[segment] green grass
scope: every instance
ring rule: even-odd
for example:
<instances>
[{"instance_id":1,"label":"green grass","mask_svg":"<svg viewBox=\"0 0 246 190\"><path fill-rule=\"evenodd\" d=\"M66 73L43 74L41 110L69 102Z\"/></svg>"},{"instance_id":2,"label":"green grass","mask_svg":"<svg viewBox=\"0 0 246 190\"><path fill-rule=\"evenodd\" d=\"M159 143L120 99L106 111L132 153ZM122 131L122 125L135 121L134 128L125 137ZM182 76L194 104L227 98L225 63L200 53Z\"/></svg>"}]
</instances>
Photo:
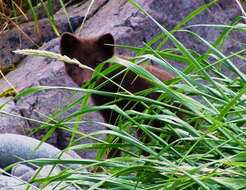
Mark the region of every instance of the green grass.
<instances>
[{"instance_id":1,"label":"green grass","mask_svg":"<svg viewBox=\"0 0 246 190\"><path fill-rule=\"evenodd\" d=\"M47 121L40 123L39 129L49 129L43 140L47 140L58 127L78 137L72 139L67 150L78 150L93 149L99 151L95 160L82 159L76 160L66 160L46 159L29 161L39 166L62 164L79 164L89 172L68 168L58 175L41 179L34 179L34 183L38 181L45 185L55 182L63 182L76 186L81 189L104 189L121 190L125 189L138 190L172 190L209 189L213 190L228 189L246 189L246 143L245 139L246 115L246 77L233 62L235 57L245 61L245 48L226 56L220 51L229 35L232 31L245 30L245 25L238 25L242 18L236 18L229 26L207 25L206 27L218 27L225 29L214 43L210 43L195 33L181 27L209 6L204 6L193 12L176 26L174 30L168 31L138 5L135 1L129 0L131 4L142 12L148 17L161 29L162 33L146 44L143 48L139 48L123 46L136 52L137 56L132 62L115 57L107 61L117 63L114 67L109 68L105 71L100 72L101 64L94 72L94 78L105 77L106 72L112 72L120 64L131 70L152 83L154 88L134 95L126 91L119 93L102 92L93 82L85 84L82 88L43 86L29 88L16 95L16 99L45 90L56 90L60 89L77 92L84 92L85 96L80 98L58 110ZM105 109L118 112L120 116L116 125L111 125L104 123L98 123L105 126L105 130L97 131L90 134L81 134L77 129L80 123L88 123L92 121L85 121L83 115ZM144 104L146 108L144 112L140 113L133 110L122 110L113 103L102 106L88 106L88 98L92 93L115 97L115 101L122 99ZM164 83L138 65L140 63L147 60L151 60L167 70L172 72L176 75L175 79ZM207 51L202 54L193 49L188 49L173 36L177 32L186 32L208 47ZM50 52L30 50L21 50L16 53L40 56L51 57L84 67L81 63ZM122 157L105 159L106 154L112 147L122 150ZM60 114L79 105L80 109L62 120L58 119ZM149 93L157 90L163 94L156 100L151 100L145 96ZM172 66L170 62L176 60L184 65L184 70L180 70ZM77 140L87 138L97 141L91 144L77 144ZM168 41L172 41L174 48L161 50L161 47ZM153 119L158 120L161 124L161 128L154 128L149 121ZM136 138L134 131L143 130L144 136L140 139ZM233 78L220 72L222 67L229 73L233 73ZM156 50L151 47L153 43L158 41L162 41ZM102 134L108 134L107 138L103 140L96 138ZM74 124L74 130L68 128L68 124ZM144 143L144 138L150 139L148 143ZM194 27L205 27L201 26L190 26ZM109 78L107 82L112 82Z\"/></svg>"},{"instance_id":2,"label":"green grass","mask_svg":"<svg viewBox=\"0 0 246 190\"><path fill-rule=\"evenodd\" d=\"M30 0L4 0L0 1L0 34L3 32L7 31L15 26L18 30L22 30L17 26L23 22L34 21L35 23L35 32L39 35L40 35L39 20L43 18L39 18L39 13L37 12L44 11L45 15L44 16L49 19L48 20L51 27L55 34L58 36L60 35L59 29L57 28L55 19L54 14L55 14L54 9L54 3L57 3L50 0L34 0L36 1ZM68 20L70 26L71 28L71 24L69 20L68 15L65 8L66 5L64 4L65 0L60 0L59 2ZM28 11L31 15L31 21L28 17ZM19 31L22 32L24 31Z\"/></svg>"}]
</instances>

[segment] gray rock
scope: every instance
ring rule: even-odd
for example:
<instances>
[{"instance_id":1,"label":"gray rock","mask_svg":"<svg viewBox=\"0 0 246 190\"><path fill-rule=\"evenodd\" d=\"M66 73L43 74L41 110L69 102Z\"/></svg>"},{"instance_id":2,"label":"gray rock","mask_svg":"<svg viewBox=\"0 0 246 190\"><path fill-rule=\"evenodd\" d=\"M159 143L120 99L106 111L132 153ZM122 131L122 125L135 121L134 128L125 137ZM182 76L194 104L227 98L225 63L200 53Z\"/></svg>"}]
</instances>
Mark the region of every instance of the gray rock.
<instances>
[{"instance_id":1,"label":"gray rock","mask_svg":"<svg viewBox=\"0 0 246 190\"><path fill-rule=\"evenodd\" d=\"M31 190L36 190L40 188L23 183L20 179L17 178L0 175L0 189L3 190L26 190L27 188ZM44 190L48 190L61 189L72 190L76 190L78 189L74 187L70 184L62 183L58 184L54 182L52 183L51 183L46 187L41 189Z\"/></svg>"},{"instance_id":2,"label":"gray rock","mask_svg":"<svg viewBox=\"0 0 246 190\"><path fill-rule=\"evenodd\" d=\"M133 7L125 0L120 0L118 1L110 1L104 6L91 18L86 22L83 30L81 31L77 30L76 33L81 36L96 35L103 33L110 32L114 35L118 44L137 46L143 46L143 41L146 40L148 41L157 35L161 33L160 29L146 16L145 16ZM165 0L167 1L159 0L138 0L137 2L164 27L170 30L187 15L200 6L204 4L203 0L192 1L184 0ZM203 24L229 24L235 16L243 15L242 14L235 1L223 0L219 4L212 7L207 11L198 16L186 25ZM230 35L230 39L227 40L222 50L226 54L237 51L240 47L240 43L246 43L246 33L235 32ZM186 47L198 50L198 51L203 52L207 50L207 46L199 42L188 34L183 32L180 32L175 35ZM195 27L190 29L195 32L196 32L211 43L216 39L221 32L221 29L210 27ZM117 49L118 53L130 53L122 49ZM170 42L165 47L174 46ZM246 66L242 69L246 74ZM242 65L242 63L238 63L238 67ZM102 17L104 21L102 23Z\"/></svg>"},{"instance_id":3,"label":"gray rock","mask_svg":"<svg viewBox=\"0 0 246 190\"><path fill-rule=\"evenodd\" d=\"M7 72L17 64L24 57L13 53L14 50L19 49L24 49L37 48L41 43L49 41L53 38L57 37L57 35L54 31L47 18L39 20L39 31L36 30L35 22L30 22L21 24L18 28L13 28L8 31L1 33L0 36L1 41L0 42L0 69L5 72ZM61 33L67 31L74 31L80 24L83 20L88 8L89 2L87 2L80 6L74 5L67 10L72 9L69 12L69 16L70 24L68 23L68 19L65 14L63 10L59 11L58 13L54 15L57 28ZM88 18L100 7L105 0L101 0L93 4L93 8L88 16Z\"/></svg>"},{"instance_id":4,"label":"gray rock","mask_svg":"<svg viewBox=\"0 0 246 190\"><path fill-rule=\"evenodd\" d=\"M56 37L56 35L49 23L48 19L43 19L39 21L40 28L40 32L38 33L35 28L35 22L31 22L22 24L19 29L14 28L8 31L4 32L0 34L1 41L0 46L1 50L0 55L0 69L6 72L11 68L15 67L15 65L24 57L13 53L14 50L18 49L37 48L42 41L48 41L55 37ZM62 32L69 31L69 26L66 18L60 18L56 20L58 24L58 29ZM78 21L74 23L75 29L81 21L82 21L83 17L78 17L81 18L76 20ZM24 33L19 33L20 28L23 32ZM74 17L69 18L73 20Z\"/></svg>"},{"instance_id":5,"label":"gray rock","mask_svg":"<svg viewBox=\"0 0 246 190\"><path fill-rule=\"evenodd\" d=\"M18 164L12 168L11 173L13 175L17 177L20 177L26 174L26 173L31 174L29 173L33 174L31 176L34 174L35 170L32 168L23 164ZM22 179L25 181L29 181L27 180L31 178L29 178L27 179Z\"/></svg>"},{"instance_id":6,"label":"gray rock","mask_svg":"<svg viewBox=\"0 0 246 190\"><path fill-rule=\"evenodd\" d=\"M25 181L27 181L32 177L35 172L36 171L32 168L26 165L22 164L18 164L12 168L11 173L13 175Z\"/></svg>"},{"instance_id":7,"label":"gray rock","mask_svg":"<svg viewBox=\"0 0 246 190\"><path fill-rule=\"evenodd\" d=\"M35 83L38 84L38 81L49 69L51 73L52 71L57 68L52 66L54 65L58 65L56 66L62 65L61 61L60 63L52 64L52 60L50 59L39 57L32 57L30 56L23 60L21 64L17 66L17 68L6 75L6 77L11 84L15 87L17 91L20 91L26 88L31 86ZM44 50L55 52L59 52L59 40L57 39L53 39L53 40L49 42L44 44L41 49ZM0 87L1 91L4 91L10 88L9 84L3 79L0 79Z\"/></svg>"},{"instance_id":8,"label":"gray rock","mask_svg":"<svg viewBox=\"0 0 246 190\"><path fill-rule=\"evenodd\" d=\"M46 143L42 143L40 146L40 141L26 136L13 134L0 134L0 138L1 142L0 147L0 167L3 168L11 164L21 161L20 159L24 160L28 160L40 158L58 158L58 157L61 153L61 151L55 147ZM67 153L63 153L61 157L61 158L66 159L73 159L73 157Z\"/></svg>"},{"instance_id":9,"label":"gray rock","mask_svg":"<svg viewBox=\"0 0 246 190\"><path fill-rule=\"evenodd\" d=\"M23 183L23 182L15 178L6 176L0 175L0 189L7 190L22 190L26 189L27 186L24 184Z\"/></svg>"},{"instance_id":10,"label":"gray rock","mask_svg":"<svg viewBox=\"0 0 246 190\"><path fill-rule=\"evenodd\" d=\"M54 167L50 165L47 165L43 167L39 167L36 169L35 169L32 167L22 164L16 164L11 170L11 176L14 176L19 179L26 182L30 182L35 176L35 179L43 178L58 175L61 171L59 167ZM40 187L41 184L36 182L31 184L36 187ZM56 183L53 183L49 185L50 187L48 188L51 188ZM76 158L77 158L77 155L71 157ZM71 155L71 152L69 152L69 155ZM74 189L72 187L68 189ZM78 166L75 168L78 169Z\"/></svg>"},{"instance_id":11,"label":"gray rock","mask_svg":"<svg viewBox=\"0 0 246 190\"><path fill-rule=\"evenodd\" d=\"M0 167L3 168L19 161L25 160L29 160L41 158L54 158L67 159L71 160L79 157L74 153L67 152L63 153L58 149L53 146L46 143L43 143L40 145L41 142L35 139L28 137L20 135L12 134L0 134L0 142L1 140L0 149ZM0 175L0 187L7 187L15 189L24 189L25 185L21 185L24 181L28 182L32 178L36 171L26 165L19 164L12 169L12 174L17 178L11 177L11 178ZM49 176L56 175L60 173L63 167L57 166L54 168L51 166L44 166L39 172L37 178L41 177L41 178ZM77 189L72 186L68 186L68 184L62 183L57 186L57 188L61 188L67 186L66 190L67 189ZM52 187L56 187L57 183L55 182L50 184L46 189L52 189ZM80 165L67 165L65 166L73 168L80 169ZM85 169L81 168L81 171L86 171ZM74 157L70 155L76 155ZM34 185L39 185L38 183Z\"/></svg>"},{"instance_id":12,"label":"gray rock","mask_svg":"<svg viewBox=\"0 0 246 190\"><path fill-rule=\"evenodd\" d=\"M69 77L65 74L64 67L64 63L62 62L40 57L26 57L23 61L17 68L17 69L7 74L8 79L16 88L19 91L32 86L42 85L57 86L76 86ZM84 94L80 93L74 94L75 93L64 90L52 90L50 91L45 91L23 98L16 102L15 109L22 113L23 117L29 118L41 121L48 121L48 116L54 115L55 112L63 111L63 108L68 104L73 102L76 98L70 98L73 96L80 97ZM49 140L48 142L63 149L68 143L71 135L71 133L62 133L58 130ZM95 131L105 129L99 125L85 124L81 124L79 130L83 133L89 133ZM55 39L43 45L42 49L43 49L55 52L59 52L59 43L58 39ZM104 121L99 113L91 113L84 116L84 120L95 121ZM95 157L95 151L80 151L81 157L91 158ZM40 124L33 121L27 121L27 128L34 129L40 126ZM0 79L0 89L5 90L9 88L8 82ZM59 119L66 117L76 110L75 108L69 111L65 114L54 116L52 117ZM40 140L46 131L42 131L32 135ZM81 141L81 143L85 143L92 142L87 139ZM13 123L9 123L9 127L13 126ZM68 126L72 129L72 124ZM16 78L20 79L17 82ZM14 116L12 119L16 119Z\"/></svg>"},{"instance_id":13,"label":"gray rock","mask_svg":"<svg viewBox=\"0 0 246 190\"><path fill-rule=\"evenodd\" d=\"M11 176L14 176L19 179L26 182L31 182L31 181L35 176L35 180L36 179L42 178L49 177L57 175L61 172L60 168L51 166L49 165L42 167L38 167L36 170L33 168L23 164L18 164L14 166L11 171ZM37 183L32 183L33 186L38 187L42 184L35 182Z\"/></svg>"},{"instance_id":14,"label":"gray rock","mask_svg":"<svg viewBox=\"0 0 246 190\"><path fill-rule=\"evenodd\" d=\"M35 174L35 179L43 178L52 176L57 175L61 172L57 167L55 168L52 166L47 166L40 168L39 167L38 174L36 169L36 171L30 167L21 164L17 164L12 170L11 173L14 177L3 178L2 179L0 175L0 188L2 183L6 184L5 185L12 180L16 181L16 183L21 185L20 188L24 190L27 186L31 179L33 179L33 178ZM47 190L58 189L62 189L66 187L66 189L71 190L78 190L73 185L65 183L66 182L60 183L62 182L52 182L46 187L41 189ZM35 182L37 183L32 183L31 189L39 189L42 185L42 183L39 183ZM9 185L8 183L8 188L13 188L17 185L11 183ZM27 182L25 186L24 183Z\"/></svg>"},{"instance_id":15,"label":"gray rock","mask_svg":"<svg viewBox=\"0 0 246 190\"><path fill-rule=\"evenodd\" d=\"M0 98L0 105L4 105L4 107L0 112L0 133L6 133L25 134L30 133L31 130L30 129L27 124L25 120L20 117L22 117L19 110L16 109L15 104L10 98ZM16 116L13 116L14 115Z\"/></svg>"}]
</instances>

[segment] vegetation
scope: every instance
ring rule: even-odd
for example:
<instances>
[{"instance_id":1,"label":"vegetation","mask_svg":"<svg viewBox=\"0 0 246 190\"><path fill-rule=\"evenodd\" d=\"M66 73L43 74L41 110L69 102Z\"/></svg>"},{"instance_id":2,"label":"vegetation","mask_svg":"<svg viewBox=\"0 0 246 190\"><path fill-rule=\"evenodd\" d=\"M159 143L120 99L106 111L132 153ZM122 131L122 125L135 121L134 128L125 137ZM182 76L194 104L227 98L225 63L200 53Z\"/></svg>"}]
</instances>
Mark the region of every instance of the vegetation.
<instances>
[{"instance_id":1,"label":"vegetation","mask_svg":"<svg viewBox=\"0 0 246 190\"><path fill-rule=\"evenodd\" d=\"M119 46L123 48L127 48L135 52L137 56L130 61L115 57L107 61L123 65L128 69L135 72L153 83L154 87L138 94L133 95L127 92L123 93L113 93L103 92L90 81L81 88L41 86L29 88L16 95L15 99L45 90L55 90L62 89L77 92L85 92L84 96L59 110L46 121L41 124L40 129L47 129L48 133L44 136L43 141L49 138L56 129L60 128L72 134L71 142L67 150L76 150L93 149L97 150L97 156L95 160L82 159L76 160L61 160L51 159L33 160L29 162L40 166L62 164L81 164L81 168L68 168L58 175L41 179L33 179L33 182L41 182L44 186L52 182L64 182L74 185L80 189L110 189L114 190L127 189L137 190L196 189L211 189L215 190L226 189L246 189L246 140L245 126L246 120L246 76L234 64L234 59L245 60L246 47L229 55L224 55L221 51L226 40L232 31L246 31L246 26L241 22L244 17L238 17L229 25L205 25L184 27L185 24L214 4L215 2L205 5L194 11L180 22L172 31L168 31L146 12L134 0L128 0L134 7L142 12L158 26L162 33L148 42L142 48ZM117 124L113 125L101 123L107 129L84 135L78 131L79 124L89 122L84 120L83 116L88 113L108 109L120 113ZM97 107L88 105L88 97L93 93L115 97L115 101L123 99L146 105L145 113L140 113L133 110L121 110L113 104ZM163 82L137 65L146 60L150 60L176 75L174 80ZM196 39L198 43L202 43L207 46L207 52L200 53L195 49L188 49L173 35L179 32L186 32ZM191 31L188 27L217 27L224 30L213 44L210 43L197 34ZM29 55L44 56L61 60L84 67L81 63L53 53L34 50L20 50L15 53ZM105 158L111 148L119 148L122 152L122 156L115 158ZM80 109L61 121L57 119L59 115L79 105ZM113 71L115 67L110 68L105 71L99 72L103 63L94 70L94 78L104 77L105 73ZM158 100L147 99L146 95L153 91L163 92ZM97 143L85 144L77 144L78 139L84 138L94 139ZM174 61L181 63L185 69L177 69L170 64ZM144 135L141 139L136 138L135 131L142 129ZM154 119L160 122L161 127L157 129L151 126ZM171 42L175 47L167 49L161 49L167 42ZM99 140L98 135L108 134L106 140ZM68 126L72 124L74 126L72 131ZM88 172L80 169L85 167Z\"/></svg>"},{"instance_id":2,"label":"vegetation","mask_svg":"<svg viewBox=\"0 0 246 190\"><path fill-rule=\"evenodd\" d=\"M40 31L39 20L43 17L47 17L51 26L52 26L53 31L59 36L59 32L56 26L56 22L54 17L55 9L56 9L63 6L64 14L68 15L67 14L65 7L68 3L72 2L72 0L71 1L63 0L1 0L0 3L0 34L3 32L15 27L23 33L21 29L18 25L24 22L33 21L35 22L36 31L37 35L38 35ZM70 22L69 20L68 18L68 22Z\"/></svg>"}]
</instances>

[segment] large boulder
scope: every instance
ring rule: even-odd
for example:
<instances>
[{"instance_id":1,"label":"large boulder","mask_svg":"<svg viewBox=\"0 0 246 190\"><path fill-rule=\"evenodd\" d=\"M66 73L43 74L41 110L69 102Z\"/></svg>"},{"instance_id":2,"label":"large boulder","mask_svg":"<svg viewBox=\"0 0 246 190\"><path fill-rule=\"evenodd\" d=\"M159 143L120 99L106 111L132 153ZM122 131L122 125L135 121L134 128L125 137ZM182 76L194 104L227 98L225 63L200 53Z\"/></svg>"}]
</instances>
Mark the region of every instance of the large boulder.
<instances>
[{"instance_id":1,"label":"large boulder","mask_svg":"<svg viewBox=\"0 0 246 190\"><path fill-rule=\"evenodd\" d=\"M63 160L64 159L72 160L73 159L78 159L80 158L76 153L72 152L63 152L55 147L46 143L42 143L35 139L21 135L11 134L0 134L1 143L0 146L0 168L4 168L12 164L16 164L18 162L23 160L44 159L50 158ZM58 175L65 167L60 166L47 166L40 168L33 165L23 165L27 163L22 163L14 166L11 171L11 177L0 175L0 189L4 188L9 189L18 189L22 190L26 189L28 183L36 173L38 170L38 175L34 178L43 178L49 176ZM86 170L80 167L82 165L66 165L66 167L72 167L80 170L86 172ZM58 184L56 183L51 183L47 189L53 189L50 187ZM63 183L59 185L60 188L65 186L69 184ZM36 182L32 187L40 185ZM76 189L69 186L68 189Z\"/></svg>"}]
</instances>

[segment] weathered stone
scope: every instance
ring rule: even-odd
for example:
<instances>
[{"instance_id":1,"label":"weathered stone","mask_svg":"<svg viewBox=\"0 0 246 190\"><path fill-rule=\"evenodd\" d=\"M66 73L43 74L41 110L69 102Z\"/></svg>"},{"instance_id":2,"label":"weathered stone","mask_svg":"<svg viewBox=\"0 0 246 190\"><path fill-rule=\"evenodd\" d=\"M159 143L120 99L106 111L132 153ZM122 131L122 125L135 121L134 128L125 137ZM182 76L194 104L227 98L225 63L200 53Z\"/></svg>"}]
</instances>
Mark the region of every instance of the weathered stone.
<instances>
[{"instance_id":1,"label":"weathered stone","mask_svg":"<svg viewBox=\"0 0 246 190\"><path fill-rule=\"evenodd\" d=\"M6 77L11 84L19 91L31 86L34 83L38 84L37 82L50 68L50 72L52 72L52 70L56 68L51 65L52 61L53 60L45 58L39 57L27 57L27 58L23 60L21 64L17 66L17 68L13 71L9 72L6 76ZM41 49L55 52L59 52L59 39L55 39L50 42L46 43L45 43ZM0 87L1 91L4 91L10 88L9 84L3 79L0 79ZM56 64L54 65L58 65L60 64ZM62 65L61 62L60 65Z\"/></svg>"},{"instance_id":2,"label":"weathered stone","mask_svg":"<svg viewBox=\"0 0 246 190\"><path fill-rule=\"evenodd\" d=\"M22 62L15 70L8 73L7 78L15 87L19 91L31 86L39 85L68 86L76 86L69 77L67 77L64 71L64 67L63 63L58 61L54 61L50 59L37 57L28 57L22 61ZM28 118L35 119L41 121L46 121L48 116L54 112L59 110L59 107L69 102L74 101L70 98L72 93L64 90L55 90L51 91L43 92L29 96L18 101L16 104L23 116ZM58 132L53 135L49 140L49 142L57 146L64 146L68 143L70 136L68 133L62 134ZM89 4L75 4L67 10L72 10L70 14L74 15L78 15L85 14L80 10L86 10ZM58 39L55 39L50 42L43 45L42 49L43 49L55 52L59 52L59 43ZM102 129L102 127L98 126L93 126L90 124L84 124L80 126L80 131L84 133L88 133L94 131ZM92 113L85 116L85 120L94 120L103 121L101 116L96 113ZM87 16L90 17L93 13L97 11L98 7L103 5L106 1L100 0L93 6L90 12ZM95 152L88 151L84 151L80 154L84 157L90 157L90 158L95 156ZM8 83L2 79L0 83L0 89L4 91L9 88ZM33 129L41 125L40 123L36 123L32 121L28 121L28 125ZM36 138L42 138L44 132L34 134ZM56 13L58 18L62 15L62 10ZM85 143L89 141L87 139L82 141ZM61 134L63 137L64 139L61 138ZM71 109L69 112L72 113ZM15 79L18 78L18 81Z\"/></svg>"},{"instance_id":3,"label":"weathered stone","mask_svg":"<svg viewBox=\"0 0 246 190\"><path fill-rule=\"evenodd\" d=\"M76 31L76 33L82 36L97 35L102 33L111 32L115 37L118 44L137 46L143 46L143 41L148 41L157 35L161 33L161 31L152 20L145 16L128 3L127 0L120 0L118 1L110 1L104 6L91 18L86 22L83 31ZM137 2L164 27L170 30L171 29L191 12L204 4L203 0L194 1L180 0L169 0L165 1L159 0L138 0ZM223 0L217 5L211 7L186 25L203 24L230 24L233 18L242 14L235 1ZM246 43L246 33L234 32L226 42L222 50L226 54L237 51L241 47L240 43ZM189 34L182 32L177 32L176 36L186 47L194 49L197 51L203 52L207 50L207 46L197 41L194 37ZM195 32L196 32L211 43L218 37L222 30L217 28L209 27L194 27L190 29ZM118 53L127 52L122 49L117 49ZM168 42L168 47L172 46L172 43ZM242 70L246 73L246 65ZM104 21L102 23L102 17Z\"/></svg>"},{"instance_id":4,"label":"weathered stone","mask_svg":"<svg viewBox=\"0 0 246 190\"><path fill-rule=\"evenodd\" d=\"M17 68L17 69L7 74L8 81L13 84L18 91L22 90L29 87L38 85L49 86L76 86L69 77L65 74L64 67L64 63L62 62L40 57L26 57L23 61ZM31 95L23 98L16 102L16 109L25 117L40 121L48 121L48 117L52 115L56 112L63 111L63 107L69 103L73 102L76 98L71 98L74 94L74 92L70 92L66 90L50 90ZM48 141L48 142L57 146L60 148L64 148L68 144L71 134L72 133L62 133L58 130ZM79 131L85 133L89 133L95 131L105 129L99 125L85 124L81 124ZM59 52L59 43L58 39L55 39L44 45L41 49L43 49L55 52ZM95 121L104 121L99 113L91 113L84 116L84 120ZM84 157L91 158L95 156L95 151L81 151L80 155ZM26 121L31 129L34 129L40 126L41 124L34 121ZM76 108L72 109L62 115L54 116L52 117L59 119L66 117L76 110ZM0 89L5 90L9 88L8 83L2 79L0 83ZM46 131L40 131L34 134L35 138L41 139ZM79 142L84 143L92 142L86 139ZM75 97L81 97L83 93L78 93ZM72 124L68 126L72 129ZM16 78L20 79L17 82Z\"/></svg>"},{"instance_id":5,"label":"weathered stone","mask_svg":"<svg viewBox=\"0 0 246 190\"><path fill-rule=\"evenodd\" d=\"M23 182L15 178L6 176L0 175L0 189L13 190L24 190L28 187L25 185L23 185Z\"/></svg>"},{"instance_id":6,"label":"weathered stone","mask_svg":"<svg viewBox=\"0 0 246 190\"><path fill-rule=\"evenodd\" d=\"M34 169L26 165L22 164L18 164L16 165L11 169L11 173L12 175L17 177L21 179L21 180L28 181L30 180L33 175L34 175L35 171Z\"/></svg>"},{"instance_id":7,"label":"weathered stone","mask_svg":"<svg viewBox=\"0 0 246 190\"><path fill-rule=\"evenodd\" d=\"M36 187L32 186L29 184L27 184L23 183L23 181L17 178L6 176L0 175L0 189L5 190L24 190L28 189L33 190L39 189ZM52 182L54 183L51 183L47 186L41 189L44 190L62 189L72 190L76 190L79 188L74 187L72 184L62 183L57 184L57 182Z\"/></svg>"},{"instance_id":8,"label":"weathered stone","mask_svg":"<svg viewBox=\"0 0 246 190\"><path fill-rule=\"evenodd\" d=\"M3 109L0 112L0 133L8 133L23 134L27 134L31 132L31 131L25 120L21 118L21 114L20 114L19 110L16 109L15 104L10 98L0 98L0 104L1 106L4 105Z\"/></svg>"},{"instance_id":9,"label":"weathered stone","mask_svg":"<svg viewBox=\"0 0 246 190\"><path fill-rule=\"evenodd\" d=\"M28 137L20 135L12 134L0 134L0 138L1 142L0 147L0 167L4 168L19 161L21 159L25 160L29 160L41 158L51 158L68 159L70 160L79 157L75 153L69 154L71 153L63 153L58 149L53 146L46 143L39 144L42 142L35 139ZM27 184L23 184L23 180L28 182L35 173L35 170L31 167L19 164L13 168L11 172L16 178L11 177L7 177L0 175L0 189L5 188L12 189L17 189L24 190ZM40 170L36 179L40 177L41 178L49 176L56 175L61 172L62 168L63 167L57 166L55 168L52 166L46 166ZM66 186L69 187L66 189L77 189L72 186L67 186L69 184L62 183L57 187L61 188ZM58 183L50 183L47 189L51 189ZM68 165L65 167L73 167L79 169L81 165ZM85 171L85 170L81 168L81 171ZM32 184L37 186L40 184Z\"/></svg>"},{"instance_id":10,"label":"weathered stone","mask_svg":"<svg viewBox=\"0 0 246 190\"><path fill-rule=\"evenodd\" d=\"M18 55L13 53L14 50L19 49L36 48L43 42L47 42L53 38L57 37L57 35L50 24L49 19L45 18L40 20L38 26L39 30L36 29L35 22L31 22L22 24L17 28L14 28L8 31L1 33L0 36L1 40L0 45L0 69L5 72L9 71L9 69L14 67L24 56ZM60 33L67 31L74 31L79 25L83 20L88 8L89 2L80 6L74 5L67 10L71 9L69 16L70 23L69 25L68 20L63 10L59 11L58 13L54 15L57 28ZM88 18L103 4L105 0L101 0L96 2L91 10L90 14L88 14Z\"/></svg>"},{"instance_id":11,"label":"weathered stone","mask_svg":"<svg viewBox=\"0 0 246 190\"><path fill-rule=\"evenodd\" d=\"M73 159L73 158L70 154L66 153L61 154L62 152L60 150L53 146L46 143L39 144L41 143L41 141L28 137L22 135L12 134L0 134L0 138L1 142L0 147L0 167L3 168L11 164L13 164L17 162L21 159L26 160L30 160L40 158L59 158L59 155L63 159Z\"/></svg>"},{"instance_id":12,"label":"weathered stone","mask_svg":"<svg viewBox=\"0 0 246 190\"><path fill-rule=\"evenodd\" d=\"M0 69L6 72L9 68L14 67L16 63L20 61L20 60L24 57L13 53L14 50L19 49L33 48L37 48L41 41L48 41L55 37L56 35L49 24L49 23L48 19L43 19L39 21L40 30L41 32L39 33L35 31L35 24L34 22L26 23L22 24L19 29L14 28L8 31L1 34L0 35L1 41L0 46L1 50L0 55ZM67 31L69 30L69 26L68 26L66 18L63 18L58 21L57 19L57 23L59 23L59 27L58 27L62 32ZM80 17L82 18L78 21L77 25L84 18ZM20 29L25 33L20 33Z\"/></svg>"}]
</instances>

